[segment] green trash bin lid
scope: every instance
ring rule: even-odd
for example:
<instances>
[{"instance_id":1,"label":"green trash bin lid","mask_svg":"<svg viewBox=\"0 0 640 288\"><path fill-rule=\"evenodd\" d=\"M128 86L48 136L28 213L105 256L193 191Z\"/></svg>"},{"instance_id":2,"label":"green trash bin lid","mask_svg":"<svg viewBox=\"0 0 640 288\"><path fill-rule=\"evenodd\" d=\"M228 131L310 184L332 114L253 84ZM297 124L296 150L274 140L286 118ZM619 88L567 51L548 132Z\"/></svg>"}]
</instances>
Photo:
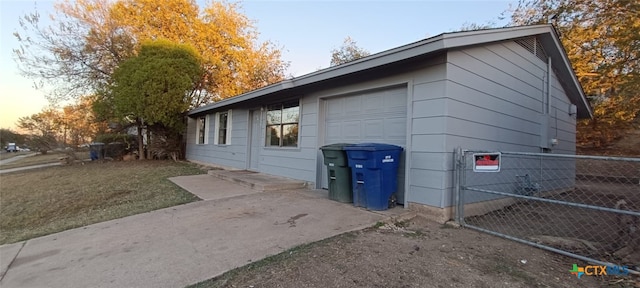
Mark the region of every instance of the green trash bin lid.
<instances>
[{"instance_id":1,"label":"green trash bin lid","mask_svg":"<svg viewBox=\"0 0 640 288\"><path fill-rule=\"evenodd\" d=\"M337 151L341 151L345 149L342 148L349 146L353 145L354 144L344 143L334 143L336 144L331 144L325 145L320 147L321 150Z\"/></svg>"}]
</instances>

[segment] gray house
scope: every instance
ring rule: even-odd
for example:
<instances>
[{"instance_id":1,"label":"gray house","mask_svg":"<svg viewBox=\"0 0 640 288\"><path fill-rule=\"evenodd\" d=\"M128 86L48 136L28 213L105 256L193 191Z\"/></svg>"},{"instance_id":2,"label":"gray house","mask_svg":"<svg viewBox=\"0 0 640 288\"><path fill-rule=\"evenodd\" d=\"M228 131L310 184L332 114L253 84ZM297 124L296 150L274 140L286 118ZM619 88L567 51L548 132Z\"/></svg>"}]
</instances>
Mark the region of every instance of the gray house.
<instances>
[{"instance_id":1,"label":"gray house","mask_svg":"<svg viewBox=\"0 0 640 288\"><path fill-rule=\"evenodd\" d=\"M233 169L245 169L307 181L316 188L327 188L327 183L320 146L333 143L379 142L404 146L399 175L398 202L441 219L447 219L451 216L453 177L453 152L457 146L466 149L561 153L575 153L575 119L591 117L591 110L553 27L547 24L443 34L376 54L351 62L287 80L222 101L192 110L189 114L186 158L191 161Z\"/></svg>"}]
</instances>

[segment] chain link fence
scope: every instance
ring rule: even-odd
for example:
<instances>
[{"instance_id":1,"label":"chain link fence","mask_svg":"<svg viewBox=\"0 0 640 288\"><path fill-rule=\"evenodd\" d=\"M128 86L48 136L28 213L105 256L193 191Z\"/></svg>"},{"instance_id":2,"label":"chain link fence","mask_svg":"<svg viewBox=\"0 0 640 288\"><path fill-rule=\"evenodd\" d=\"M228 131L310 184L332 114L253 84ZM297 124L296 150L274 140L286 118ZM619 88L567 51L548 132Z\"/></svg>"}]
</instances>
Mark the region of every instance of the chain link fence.
<instances>
[{"instance_id":1,"label":"chain link fence","mask_svg":"<svg viewBox=\"0 0 640 288\"><path fill-rule=\"evenodd\" d=\"M464 151L459 148L456 152L456 220L464 226L517 241L600 265L624 265L637 272L640 267L640 158L621 158L592 156L510 152L490 153L479 151Z\"/></svg>"}]
</instances>

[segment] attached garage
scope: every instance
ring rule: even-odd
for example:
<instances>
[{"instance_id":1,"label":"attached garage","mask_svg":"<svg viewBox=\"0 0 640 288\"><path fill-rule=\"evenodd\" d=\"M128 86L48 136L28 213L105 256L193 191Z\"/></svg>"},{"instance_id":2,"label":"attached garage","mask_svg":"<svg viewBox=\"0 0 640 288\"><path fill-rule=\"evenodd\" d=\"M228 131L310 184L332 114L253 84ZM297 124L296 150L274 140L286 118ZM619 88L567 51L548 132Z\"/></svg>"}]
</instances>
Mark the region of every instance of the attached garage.
<instances>
[{"instance_id":1,"label":"attached garage","mask_svg":"<svg viewBox=\"0 0 640 288\"><path fill-rule=\"evenodd\" d=\"M327 177L320 146L337 143L380 143L397 145L404 148L400 163L398 186L398 203L444 222L451 217L453 209L453 151L457 148L475 150L537 152L575 154L575 127L577 119L591 117L591 110L553 27L549 25L528 26L446 33L340 65L290 79L190 111L188 124L186 156L188 160L231 169L249 170L301 180L318 189L327 187ZM535 50L522 43L535 43ZM223 133L227 138L215 137ZM226 121L224 115L232 120Z\"/></svg>"},{"instance_id":2,"label":"attached garage","mask_svg":"<svg viewBox=\"0 0 640 288\"><path fill-rule=\"evenodd\" d=\"M407 107L407 86L401 86L363 92L344 96L331 97L324 100L325 122L325 137L324 144L345 143L386 143L406 147ZM397 195L399 203L404 203L404 198L405 164L404 153L401 159L398 181L399 185ZM322 177L322 188L326 190L328 186L326 174L326 169L321 169Z\"/></svg>"}]
</instances>

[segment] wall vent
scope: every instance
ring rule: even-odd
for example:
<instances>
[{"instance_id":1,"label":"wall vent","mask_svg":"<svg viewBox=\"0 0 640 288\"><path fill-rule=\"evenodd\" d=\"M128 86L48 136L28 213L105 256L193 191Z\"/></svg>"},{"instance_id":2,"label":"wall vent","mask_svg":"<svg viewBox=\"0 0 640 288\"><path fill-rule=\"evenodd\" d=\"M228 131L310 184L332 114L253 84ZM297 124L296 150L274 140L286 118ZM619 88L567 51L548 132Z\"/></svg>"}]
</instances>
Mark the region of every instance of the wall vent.
<instances>
[{"instance_id":1,"label":"wall vent","mask_svg":"<svg viewBox=\"0 0 640 288\"><path fill-rule=\"evenodd\" d=\"M514 41L523 47L536 56L544 62L546 63L547 61L547 57L548 57L545 51L538 38L539 37L528 37L524 38L521 38Z\"/></svg>"}]
</instances>

